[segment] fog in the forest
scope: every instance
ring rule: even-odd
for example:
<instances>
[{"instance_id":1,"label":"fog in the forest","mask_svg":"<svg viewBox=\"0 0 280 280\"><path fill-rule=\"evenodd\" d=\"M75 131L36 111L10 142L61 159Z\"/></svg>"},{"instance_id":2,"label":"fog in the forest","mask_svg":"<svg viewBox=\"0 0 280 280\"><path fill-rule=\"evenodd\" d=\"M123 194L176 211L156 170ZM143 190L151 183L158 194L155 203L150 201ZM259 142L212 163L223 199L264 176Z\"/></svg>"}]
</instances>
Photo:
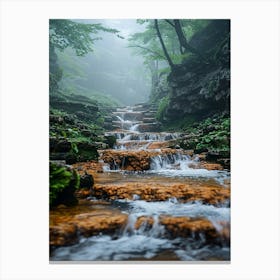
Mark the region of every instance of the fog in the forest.
<instances>
[{"instance_id":1,"label":"fog in the forest","mask_svg":"<svg viewBox=\"0 0 280 280\"><path fill-rule=\"evenodd\" d=\"M76 56L73 50L67 49L63 52L58 52L58 61L63 70L63 77L60 83L69 93L81 94L88 96L97 96L104 95L117 102L124 105L130 105L142 102L147 101L150 93L151 83L148 70L145 66L141 57L135 55L134 50L128 47L128 38L130 34L144 30L144 26L137 24L135 20L130 19L124 20L109 20L76 20L85 23L100 23L105 26L119 30L121 36L125 38L122 39L113 34L102 32L93 35L94 38L99 37L103 39L95 41L93 47L94 51L83 57Z\"/></svg>"}]
</instances>

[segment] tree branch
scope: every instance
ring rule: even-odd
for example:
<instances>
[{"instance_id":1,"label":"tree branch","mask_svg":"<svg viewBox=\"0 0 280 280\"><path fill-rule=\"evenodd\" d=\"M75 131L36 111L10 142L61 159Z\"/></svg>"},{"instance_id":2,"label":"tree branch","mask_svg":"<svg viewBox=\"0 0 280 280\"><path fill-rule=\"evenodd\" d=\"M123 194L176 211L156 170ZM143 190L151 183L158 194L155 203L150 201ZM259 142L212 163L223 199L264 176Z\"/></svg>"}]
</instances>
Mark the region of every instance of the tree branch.
<instances>
[{"instance_id":1,"label":"tree branch","mask_svg":"<svg viewBox=\"0 0 280 280\"><path fill-rule=\"evenodd\" d=\"M159 53L148 48L138 45L131 45L128 47L135 47L143 49L149 51L151 53L155 54L165 60L166 60L166 57L165 57Z\"/></svg>"},{"instance_id":2,"label":"tree branch","mask_svg":"<svg viewBox=\"0 0 280 280\"><path fill-rule=\"evenodd\" d=\"M193 53L199 56L202 60L207 62L207 59L196 49L191 46L187 41L182 29L181 25L180 20L174 20L174 27L177 34L178 39L181 46Z\"/></svg>"},{"instance_id":3,"label":"tree branch","mask_svg":"<svg viewBox=\"0 0 280 280\"><path fill-rule=\"evenodd\" d=\"M170 21L172 20L165 19L165 21L171 25L171 26L175 28L175 25Z\"/></svg>"}]
</instances>

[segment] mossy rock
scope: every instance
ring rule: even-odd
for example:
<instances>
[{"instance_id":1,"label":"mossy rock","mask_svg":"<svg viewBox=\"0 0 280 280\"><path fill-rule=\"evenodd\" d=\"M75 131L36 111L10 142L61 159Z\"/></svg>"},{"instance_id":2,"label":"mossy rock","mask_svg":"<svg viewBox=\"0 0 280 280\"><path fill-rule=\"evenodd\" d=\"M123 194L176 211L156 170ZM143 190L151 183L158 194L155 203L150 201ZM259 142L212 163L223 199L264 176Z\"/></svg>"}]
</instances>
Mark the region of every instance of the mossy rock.
<instances>
[{"instance_id":1,"label":"mossy rock","mask_svg":"<svg viewBox=\"0 0 280 280\"><path fill-rule=\"evenodd\" d=\"M77 157L78 161L82 161L97 160L99 155L98 154L97 148L95 144L94 143L84 142L78 142L76 143L75 143L77 147Z\"/></svg>"},{"instance_id":2,"label":"mossy rock","mask_svg":"<svg viewBox=\"0 0 280 280\"><path fill-rule=\"evenodd\" d=\"M90 174L85 174L80 177L80 188L87 189L91 189L93 187L94 183L94 179L92 175Z\"/></svg>"},{"instance_id":3,"label":"mossy rock","mask_svg":"<svg viewBox=\"0 0 280 280\"><path fill-rule=\"evenodd\" d=\"M116 137L113 135L106 135L105 137L104 135L105 141L105 143L108 144L109 148L113 148L116 143Z\"/></svg>"},{"instance_id":4,"label":"mossy rock","mask_svg":"<svg viewBox=\"0 0 280 280\"><path fill-rule=\"evenodd\" d=\"M79 175L76 171L65 165L61 163L50 162L49 184L49 203L51 208L56 206L60 204L63 204L67 206L72 206L77 205L78 201L74 194L78 187L80 183L80 179Z\"/></svg>"}]
</instances>

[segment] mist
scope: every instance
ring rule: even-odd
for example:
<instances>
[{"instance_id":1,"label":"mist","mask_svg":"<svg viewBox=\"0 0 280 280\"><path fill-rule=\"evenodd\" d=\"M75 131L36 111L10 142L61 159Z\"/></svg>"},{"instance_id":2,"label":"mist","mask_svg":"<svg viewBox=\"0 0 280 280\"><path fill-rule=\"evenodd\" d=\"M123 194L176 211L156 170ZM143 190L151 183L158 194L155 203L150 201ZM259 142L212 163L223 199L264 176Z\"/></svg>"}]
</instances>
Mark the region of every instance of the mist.
<instances>
[{"instance_id":1,"label":"mist","mask_svg":"<svg viewBox=\"0 0 280 280\"><path fill-rule=\"evenodd\" d=\"M148 101L151 90L151 79L149 71L144 64L143 58L135 55L134 50L128 47L128 39L130 35L136 32L140 32L145 28L135 22L137 21L132 19L118 20L114 19L110 20L105 20L75 20L76 22L87 23L100 23L104 26L116 29L120 31L119 35L124 38L120 38L113 34L102 32L93 35L93 38L100 37L101 39L94 42L93 51L83 56L76 56L74 51L69 48L62 52L57 52L58 58L58 63L61 67L63 71L63 76L59 84L68 92L92 97L105 96L114 102L119 105L131 105Z\"/></svg>"}]
</instances>

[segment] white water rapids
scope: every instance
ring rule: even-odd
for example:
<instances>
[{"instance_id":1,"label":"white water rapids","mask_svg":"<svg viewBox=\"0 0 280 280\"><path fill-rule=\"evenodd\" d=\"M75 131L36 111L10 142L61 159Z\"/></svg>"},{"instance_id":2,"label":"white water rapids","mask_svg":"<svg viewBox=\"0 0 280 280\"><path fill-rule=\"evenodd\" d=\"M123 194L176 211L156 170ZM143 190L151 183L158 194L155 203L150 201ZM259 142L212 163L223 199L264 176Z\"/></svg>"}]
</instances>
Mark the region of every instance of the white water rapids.
<instances>
[{"instance_id":1,"label":"white water rapids","mask_svg":"<svg viewBox=\"0 0 280 280\"><path fill-rule=\"evenodd\" d=\"M160 216L200 218L206 219L212 223L218 232L223 230L221 223L230 223L230 205L229 201L219 205L212 205L204 204L199 201L184 203L178 201L176 197L163 201L155 201L147 202L135 194L132 200L116 200L111 203L111 207L118 209L129 215L127 225L116 234L110 236L101 234L87 238L81 236L78 244L58 248L54 250L51 257L52 261L70 260L79 261L113 261L158 260L165 259L187 261L221 260L227 262L230 258L230 247L228 242L208 243L203 232L196 236L170 238L164 226L159 223ZM169 154L161 154L151 157L150 169L137 176L137 172L129 172L121 171L121 166L116 165L113 171L109 166L104 166L104 176L116 171L120 177L131 182L136 181L145 184L146 180L162 182L166 179L166 184L176 180L183 182L190 180L199 181L211 180L222 188L228 187L223 183L231 177L229 171L210 170L199 168L193 168L199 161L197 157L191 157L183 153L179 148L177 153ZM155 142L174 140L182 136L182 133L156 132L143 132L137 131L143 123L138 116L143 112L136 113L133 108L125 108L115 112L119 129L108 133L108 135L114 135L117 139L115 150L146 150L149 144ZM152 226L143 224L136 230L135 225L139 217L150 217L154 220ZM130 113L130 117L126 119L126 112ZM132 117L137 115L137 119Z\"/></svg>"}]
</instances>

